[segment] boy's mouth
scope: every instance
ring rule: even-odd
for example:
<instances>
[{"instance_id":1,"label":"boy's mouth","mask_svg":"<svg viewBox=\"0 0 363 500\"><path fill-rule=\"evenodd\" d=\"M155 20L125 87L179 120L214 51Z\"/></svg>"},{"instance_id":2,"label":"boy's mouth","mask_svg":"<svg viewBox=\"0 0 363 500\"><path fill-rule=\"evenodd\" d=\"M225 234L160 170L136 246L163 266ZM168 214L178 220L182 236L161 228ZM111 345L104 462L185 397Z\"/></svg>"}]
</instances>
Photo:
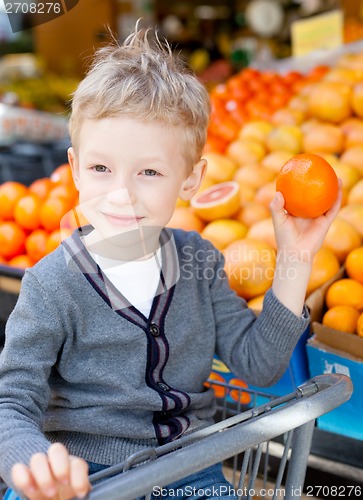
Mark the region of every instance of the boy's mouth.
<instances>
[{"instance_id":1,"label":"boy's mouth","mask_svg":"<svg viewBox=\"0 0 363 500\"><path fill-rule=\"evenodd\" d=\"M134 215L117 215L109 213L104 213L105 218L112 224L115 225L122 227L134 226L138 224L142 219L142 217L138 217Z\"/></svg>"}]
</instances>

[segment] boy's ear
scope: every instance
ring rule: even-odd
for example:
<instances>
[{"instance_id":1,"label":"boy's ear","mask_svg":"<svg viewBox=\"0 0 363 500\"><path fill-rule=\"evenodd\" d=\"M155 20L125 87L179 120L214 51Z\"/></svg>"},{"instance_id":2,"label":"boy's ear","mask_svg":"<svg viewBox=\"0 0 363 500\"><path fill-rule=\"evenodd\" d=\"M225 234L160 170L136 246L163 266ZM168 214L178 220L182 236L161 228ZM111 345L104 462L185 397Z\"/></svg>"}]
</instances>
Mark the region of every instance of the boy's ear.
<instances>
[{"instance_id":1,"label":"boy's ear","mask_svg":"<svg viewBox=\"0 0 363 500\"><path fill-rule=\"evenodd\" d=\"M79 171L78 159L73 147L69 147L67 151L68 158L68 162L71 168L72 173L74 182L77 189L78 189Z\"/></svg>"},{"instance_id":2,"label":"boy's ear","mask_svg":"<svg viewBox=\"0 0 363 500\"><path fill-rule=\"evenodd\" d=\"M180 191L179 196L182 200L190 200L195 193L197 192L205 174L207 166L207 162L205 159L201 159L199 162L194 165L191 173L184 181Z\"/></svg>"}]
</instances>

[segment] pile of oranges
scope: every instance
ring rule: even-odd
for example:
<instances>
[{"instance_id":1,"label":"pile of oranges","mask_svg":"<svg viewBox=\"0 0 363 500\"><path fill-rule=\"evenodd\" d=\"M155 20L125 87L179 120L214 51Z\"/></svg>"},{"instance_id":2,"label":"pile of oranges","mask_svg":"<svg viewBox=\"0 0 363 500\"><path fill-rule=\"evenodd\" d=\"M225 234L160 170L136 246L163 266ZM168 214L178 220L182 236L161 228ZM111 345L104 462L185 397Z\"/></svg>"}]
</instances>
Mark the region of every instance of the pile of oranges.
<instances>
[{"instance_id":1,"label":"pile of oranges","mask_svg":"<svg viewBox=\"0 0 363 500\"><path fill-rule=\"evenodd\" d=\"M70 167L68 164L62 164L54 170L50 178L46 177L36 180L28 186L15 181L9 181L0 185L0 263L20 268L30 267L58 246L62 238L71 233L73 227L70 220L67 228L62 226L62 235L60 227L61 221L78 202L78 193L74 185Z\"/></svg>"},{"instance_id":2,"label":"pile of oranges","mask_svg":"<svg viewBox=\"0 0 363 500\"><path fill-rule=\"evenodd\" d=\"M361 246L349 252L345 260L345 266L346 276L333 282L328 288L325 299L327 310L322 319L322 323L327 326L348 333L357 334L363 338L363 247Z\"/></svg>"},{"instance_id":3,"label":"pile of oranges","mask_svg":"<svg viewBox=\"0 0 363 500\"><path fill-rule=\"evenodd\" d=\"M362 246L363 232L363 83L363 53L344 54L334 66L318 66L305 75L293 71L283 75L248 68L211 91L212 115L204 157L208 160L208 169L200 190L190 204L180 201L169 226L197 230L219 248L226 257L226 269L236 274L235 269L259 269L261 242L276 252L276 244L269 207L276 191L276 179L284 164L297 155L315 155L329 163L342 183L343 198L341 208L313 262L313 269L307 291L308 295L334 277L344 264L349 253ZM219 184L226 182L238 184L240 206L226 217L222 212L218 213L218 197L213 208L213 217L204 216L199 206L203 191L208 190L210 197L219 190ZM243 278L249 281L248 293L231 279L232 287L254 307L260 309L264 294L257 271ZM290 199L301 204L305 199L302 188L289 188ZM266 277L271 275L273 259L262 279L267 290L271 282ZM229 262L231 247L240 251L234 251L234 262ZM303 191L310 193L313 187L308 182ZM226 199L223 199L223 212L226 212ZM322 201L322 206L328 201L326 196ZM327 196L333 190L326 189Z\"/></svg>"}]
</instances>

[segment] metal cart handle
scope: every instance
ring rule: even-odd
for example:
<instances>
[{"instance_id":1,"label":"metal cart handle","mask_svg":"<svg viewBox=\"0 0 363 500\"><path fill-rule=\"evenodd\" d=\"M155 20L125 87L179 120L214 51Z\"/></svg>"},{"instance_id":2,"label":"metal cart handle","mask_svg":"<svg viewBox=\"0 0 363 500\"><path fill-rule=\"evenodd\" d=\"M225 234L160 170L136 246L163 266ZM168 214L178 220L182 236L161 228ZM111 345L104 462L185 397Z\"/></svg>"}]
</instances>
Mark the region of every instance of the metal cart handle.
<instances>
[{"instance_id":1,"label":"metal cart handle","mask_svg":"<svg viewBox=\"0 0 363 500\"><path fill-rule=\"evenodd\" d=\"M315 419L341 405L349 399L353 390L351 379L345 375L339 374L319 375L299 387L295 392L283 397L274 399L269 403L255 408L249 412L249 419L245 419L245 412L225 420L222 427L218 424L211 426L212 431L211 435L204 435L195 441L192 434L172 443L175 449L171 451L162 447L156 448L153 454L160 458L150 460L132 469L116 475L95 485L87 498L91 500L130 500L149 494L156 485L162 487L181 479L277 437L295 428L295 431L289 469L286 481L287 490L296 490L303 485ZM104 471L106 475L113 474L120 469L116 466ZM298 498L293 495L284 498Z\"/></svg>"}]
</instances>

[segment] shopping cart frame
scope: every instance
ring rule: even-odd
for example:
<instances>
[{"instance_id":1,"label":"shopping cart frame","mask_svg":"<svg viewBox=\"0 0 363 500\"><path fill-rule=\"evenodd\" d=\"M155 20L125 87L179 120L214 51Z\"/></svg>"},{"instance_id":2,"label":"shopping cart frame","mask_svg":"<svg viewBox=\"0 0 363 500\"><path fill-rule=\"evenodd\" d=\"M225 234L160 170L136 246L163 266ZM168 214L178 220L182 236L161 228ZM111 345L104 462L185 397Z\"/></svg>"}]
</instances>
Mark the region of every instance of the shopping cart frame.
<instances>
[{"instance_id":1,"label":"shopping cart frame","mask_svg":"<svg viewBox=\"0 0 363 500\"><path fill-rule=\"evenodd\" d=\"M273 398L265 404L235 414L199 431L190 434L174 442L155 448L148 448L129 457L124 463L116 465L91 476L91 481L94 485L87 500L132 500L144 496L148 497L156 486L161 488L215 464L243 454L242 463L236 492L247 492L247 496L239 494L240 498L251 498L259 471L261 458L270 441L282 436L285 445L275 483L273 498L277 498L285 474L283 496L285 500L301 498L315 422L316 418L338 407L350 398L353 388L350 378L341 374L327 374L315 377L286 396ZM226 395L231 388L226 384Z\"/></svg>"}]
</instances>

